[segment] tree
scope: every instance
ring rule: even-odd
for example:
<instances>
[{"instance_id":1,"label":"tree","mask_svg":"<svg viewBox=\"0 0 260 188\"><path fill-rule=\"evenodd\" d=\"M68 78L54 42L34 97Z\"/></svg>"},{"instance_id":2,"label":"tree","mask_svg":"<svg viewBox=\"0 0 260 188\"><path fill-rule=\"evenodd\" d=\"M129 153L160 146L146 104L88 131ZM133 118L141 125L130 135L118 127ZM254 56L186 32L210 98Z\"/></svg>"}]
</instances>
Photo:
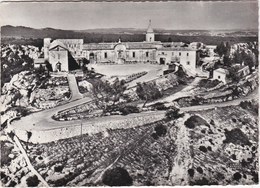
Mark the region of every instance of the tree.
<instances>
[{"instance_id":1,"label":"tree","mask_svg":"<svg viewBox=\"0 0 260 188\"><path fill-rule=\"evenodd\" d=\"M237 72L239 68L237 67L231 67L228 69L229 73L228 72L227 77L233 81L234 82L239 82L240 78L241 80L241 75L237 73Z\"/></svg>"},{"instance_id":2,"label":"tree","mask_svg":"<svg viewBox=\"0 0 260 188\"><path fill-rule=\"evenodd\" d=\"M232 62L233 60L233 64L240 64L241 65L243 61L242 56L242 54L238 51L240 50L238 50L234 52L234 56Z\"/></svg>"},{"instance_id":3,"label":"tree","mask_svg":"<svg viewBox=\"0 0 260 188\"><path fill-rule=\"evenodd\" d=\"M253 71L253 67L255 67L256 63L256 61L255 54L254 54L251 52L249 52L249 53L245 55L244 60L245 65L249 65L248 66L250 70L251 73Z\"/></svg>"},{"instance_id":4,"label":"tree","mask_svg":"<svg viewBox=\"0 0 260 188\"><path fill-rule=\"evenodd\" d=\"M146 103L150 100L154 100L159 98L162 97L162 93L159 90L154 82L147 83L143 82L145 83L137 83L137 85L136 92L139 98L143 100L144 100L143 108L144 106L145 108Z\"/></svg>"},{"instance_id":5,"label":"tree","mask_svg":"<svg viewBox=\"0 0 260 188\"><path fill-rule=\"evenodd\" d=\"M50 61L45 60L45 62L44 62L46 66L48 73L49 76L49 72L52 72L53 71L52 66L49 62Z\"/></svg>"},{"instance_id":6,"label":"tree","mask_svg":"<svg viewBox=\"0 0 260 188\"><path fill-rule=\"evenodd\" d=\"M222 42L218 45L217 46L215 50L215 52L219 54L220 57L224 56L222 55L229 56L230 54L230 52L231 46L229 42L223 43L225 42Z\"/></svg>"},{"instance_id":7,"label":"tree","mask_svg":"<svg viewBox=\"0 0 260 188\"><path fill-rule=\"evenodd\" d=\"M119 167L117 167L115 168L110 170L110 169L105 172L102 178L102 182L106 185L111 186L131 186L133 182L133 180L130 176L128 172L123 168Z\"/></svg>"},{"instance_id":8,"label":"tree","mask_svg":"<svg viewBox=\"0 0 260 188\"><path fill-rule=\"evenodd\" d=\"M223 60L224 65L230 67L231 65L231 59L228 57L230 56L224 55Z\"/></svg>"},{"instance_id":9,"label":"tree","mask_svg":"<svg viewBox=\"0 0 260 188\"><path fill-rule=\"evenodd\" d=\"M123 80L119 80L117 77L113 83L110 83L107 81L98 80L94 85L93 83L93 87L91 91L92 95L93 96L96 103L97 107L103 110L104 111L106 110L108 106L114 106L116 102L118 102L121 97L122 97L125 90L126 90L125 81ZM112 104L108 104L111 102L112 102Z\"/></svg>"}]
</instances>

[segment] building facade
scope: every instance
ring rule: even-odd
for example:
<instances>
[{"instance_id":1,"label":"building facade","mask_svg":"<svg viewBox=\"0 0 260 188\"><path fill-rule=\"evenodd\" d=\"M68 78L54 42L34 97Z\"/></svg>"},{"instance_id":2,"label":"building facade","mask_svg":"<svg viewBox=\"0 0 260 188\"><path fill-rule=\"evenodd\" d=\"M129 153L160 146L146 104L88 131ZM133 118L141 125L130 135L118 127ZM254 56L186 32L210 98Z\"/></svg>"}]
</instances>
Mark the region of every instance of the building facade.
<instances>
[{"instance_id":1,"label":"building facade","mask_svg":"<svg viewBox=\"0 0 260 188\"><path fill-rule=\"evenodd\" d=\"M173 62L183 66L184 68L189 69L196 69L196 49L189 47L184 47L182 43L164 43L159 41L155 41L155 34L152 28L150 20L148 28L146 32L146 41L140 42L122 42L120 41L112 43L88 43L84 44L82 39L57 39L51 42L51 39L49 38L44 39L44 58L51 64L54 71L69 71L68 60L68 55L70 55L77 60L83 58L87 59L91 63L113 63L120 64L136 62L142 63L146 63L169 64Z\"/></svg>"}]
</instances>

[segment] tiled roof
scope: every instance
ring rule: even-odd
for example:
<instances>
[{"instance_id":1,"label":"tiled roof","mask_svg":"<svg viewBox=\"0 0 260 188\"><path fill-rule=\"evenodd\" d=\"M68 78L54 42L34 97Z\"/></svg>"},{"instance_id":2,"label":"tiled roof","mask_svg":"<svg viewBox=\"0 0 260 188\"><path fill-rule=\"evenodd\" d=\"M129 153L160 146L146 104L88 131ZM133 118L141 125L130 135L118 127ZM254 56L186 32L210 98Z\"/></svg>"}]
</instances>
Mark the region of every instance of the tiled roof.
<instances>
[{"instance_id":1,"label":"tiled roof","mask_svg":"<svg viewBox=\"0 0 260 188\"><path fill-rule=\"evenodd\" d=\"M156 49L155 44L156 43L141 42L128 42L130 43L126 43L126 47L129 49Z\"/></svg>"},{"instance_id":2,"label":"tiled roof","mask_svg":"<svg viewBox=\"0 0 260 188\"><path fill-rule=\"evenodd\" d=\"M83 44L83 50L113 50L115 45L117 44L115 43L89 43L87 44Z\"/></svg>"},{"instance_id":3,"label":"tiled roof","mask_svg":"<svg viewBox=\"0 0 260 188\"><path fill-rule=\"evenodd\" d=\"M50 45L49 49L51 50L52 49L58 46L60 46L65 49L67 50L67 48L62 42L58 40L54 40Z\"/></svg>"},{"instance_id":4,"label":"tiled roof","mask_svg":"<svg viewBox=\"0 0 260 188\"><path fill-rule=\"evenodd\" d=\"M228 72L228 70L227 69L219 68L213 71L216 71L220 73L227 74Z\"/></svg>"},{"instance_id":5,"label":"tiled roof","mask_svg":"<svg viewBox=\"0 0 260 188\"><path fill-rule=\"evenodd\" d=\"M113 50L114 48L118 43L90 43L88 44L84 44L83 46L83 50ZM123 42L119 44L125 45L127 49L156 49L155 45L158 43L139 42Z\"/></svg>"},{"instance_id":6,"label":"tiled roof","mask_svg":"<svg viewBox=\"0 0 260 188\"><path fill-rule=\"evenodd\" d=\"M170 47L163 47L158 49L158 51L196 51L196 49L188 47L179 47L181 46L177 47L172 47L174 46Z\"/></svg>"}]
</instances>

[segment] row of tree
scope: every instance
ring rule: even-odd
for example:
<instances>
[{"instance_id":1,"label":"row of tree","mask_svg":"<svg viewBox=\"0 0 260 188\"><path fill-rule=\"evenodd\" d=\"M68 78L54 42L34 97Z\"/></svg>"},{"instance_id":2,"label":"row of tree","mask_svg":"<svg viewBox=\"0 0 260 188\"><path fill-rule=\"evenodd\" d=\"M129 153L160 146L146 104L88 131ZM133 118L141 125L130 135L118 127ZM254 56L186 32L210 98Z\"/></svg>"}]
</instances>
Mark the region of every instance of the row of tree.
<instances>
[{"instance_id":1,"label":"row of tree","mask_svg":"<svg viewBox=\"0 0 260 188\"><path fill-rule=\"evenodd\" d=\"M243 64L249 66L249 68L251 72L253 71L253 67L258 66L258 60L257 62L258 56L258 54L257 45L251 42L247 44L247 47L242 48L242 49L238 47L235 52L234 51L231 55L231 46L229 42L222 42L216 47L215 51L219 56L223 58L223 62L225 66L230 67L235 64Z\"/></svg>"}]
</instances>

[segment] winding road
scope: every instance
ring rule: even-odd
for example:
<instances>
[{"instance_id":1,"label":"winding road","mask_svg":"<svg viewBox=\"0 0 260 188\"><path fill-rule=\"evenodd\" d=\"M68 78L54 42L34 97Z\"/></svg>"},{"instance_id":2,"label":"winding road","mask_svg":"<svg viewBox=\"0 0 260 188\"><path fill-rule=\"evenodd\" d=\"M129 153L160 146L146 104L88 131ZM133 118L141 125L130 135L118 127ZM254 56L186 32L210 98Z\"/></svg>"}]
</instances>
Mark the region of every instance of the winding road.
<instances>
[{"instance_id":1,"label":"winding road","mask_svg":"<svg viewBox=\"0 0 260 188\"><path fill-rule=\"evenodd\" d=\"M152 117L162 117L165 113L165 111L153 111L145 112L130 114L126 116L119 116L121 115L92 118L87 120L58 121L52 119L52 116L60 111L85 103L93 101L91 97L87 97L83 98L78 89L76 81L75 76L71 74L67 75L71 92L71 97L69 103L57 106L53 108L37 112L21 118L17 120L13 120L8 127L12 129L25 130L27 131L32 130L49 130L53 129L70 127L82 124L82 126L93 126L94 122L99 122L99 124L103 122L109 122L111 123L126 120L131 120L132 118L147 117L151 116ZM209 104L194 106L180 108L180 111L184 112L210 109L214 108L234 105L238 105L241 101L249 99L256 99L258 96L258 88L251 93L247 96L230 101L225 102L221 103ZM190 91L188 89L194 85L188 87L183 91Z\"/></svg>"},{"instance_id":2,"label":"winding road","mask_svg":"<svg viewBox=\"0 0 260 188\"><path fill-rule=\"evenodd\" d=\"M159 116L165 114L165 111L154 111L146 112L131 114L124 116L117 115L115 116L109 116L96 118L92 118L87 120L58 121L52 119L52 116L58 112L72 107L81 104L92 101L92 98L81 98L83 99L76 100L66 104L58 106L54 108L33 113L18 120L15 120L10 124L11 128L23 130L47 130L59 128L64 127L70 127L74 125L78 125L82 123L83 126L87 126L91 125L96 121L101 122L105 122L109 121L110 122L117 121L125 119L129 119L137 117L148 116ZM223 102L221 103L209 104L194 106L180 108L180 111L183 112L203 110L211 109L219 107L238 105L242 100L257 99L258 97L258 89L255 89L252 93L247 96L230 101Z\"/></svg>"}]
</instances>

